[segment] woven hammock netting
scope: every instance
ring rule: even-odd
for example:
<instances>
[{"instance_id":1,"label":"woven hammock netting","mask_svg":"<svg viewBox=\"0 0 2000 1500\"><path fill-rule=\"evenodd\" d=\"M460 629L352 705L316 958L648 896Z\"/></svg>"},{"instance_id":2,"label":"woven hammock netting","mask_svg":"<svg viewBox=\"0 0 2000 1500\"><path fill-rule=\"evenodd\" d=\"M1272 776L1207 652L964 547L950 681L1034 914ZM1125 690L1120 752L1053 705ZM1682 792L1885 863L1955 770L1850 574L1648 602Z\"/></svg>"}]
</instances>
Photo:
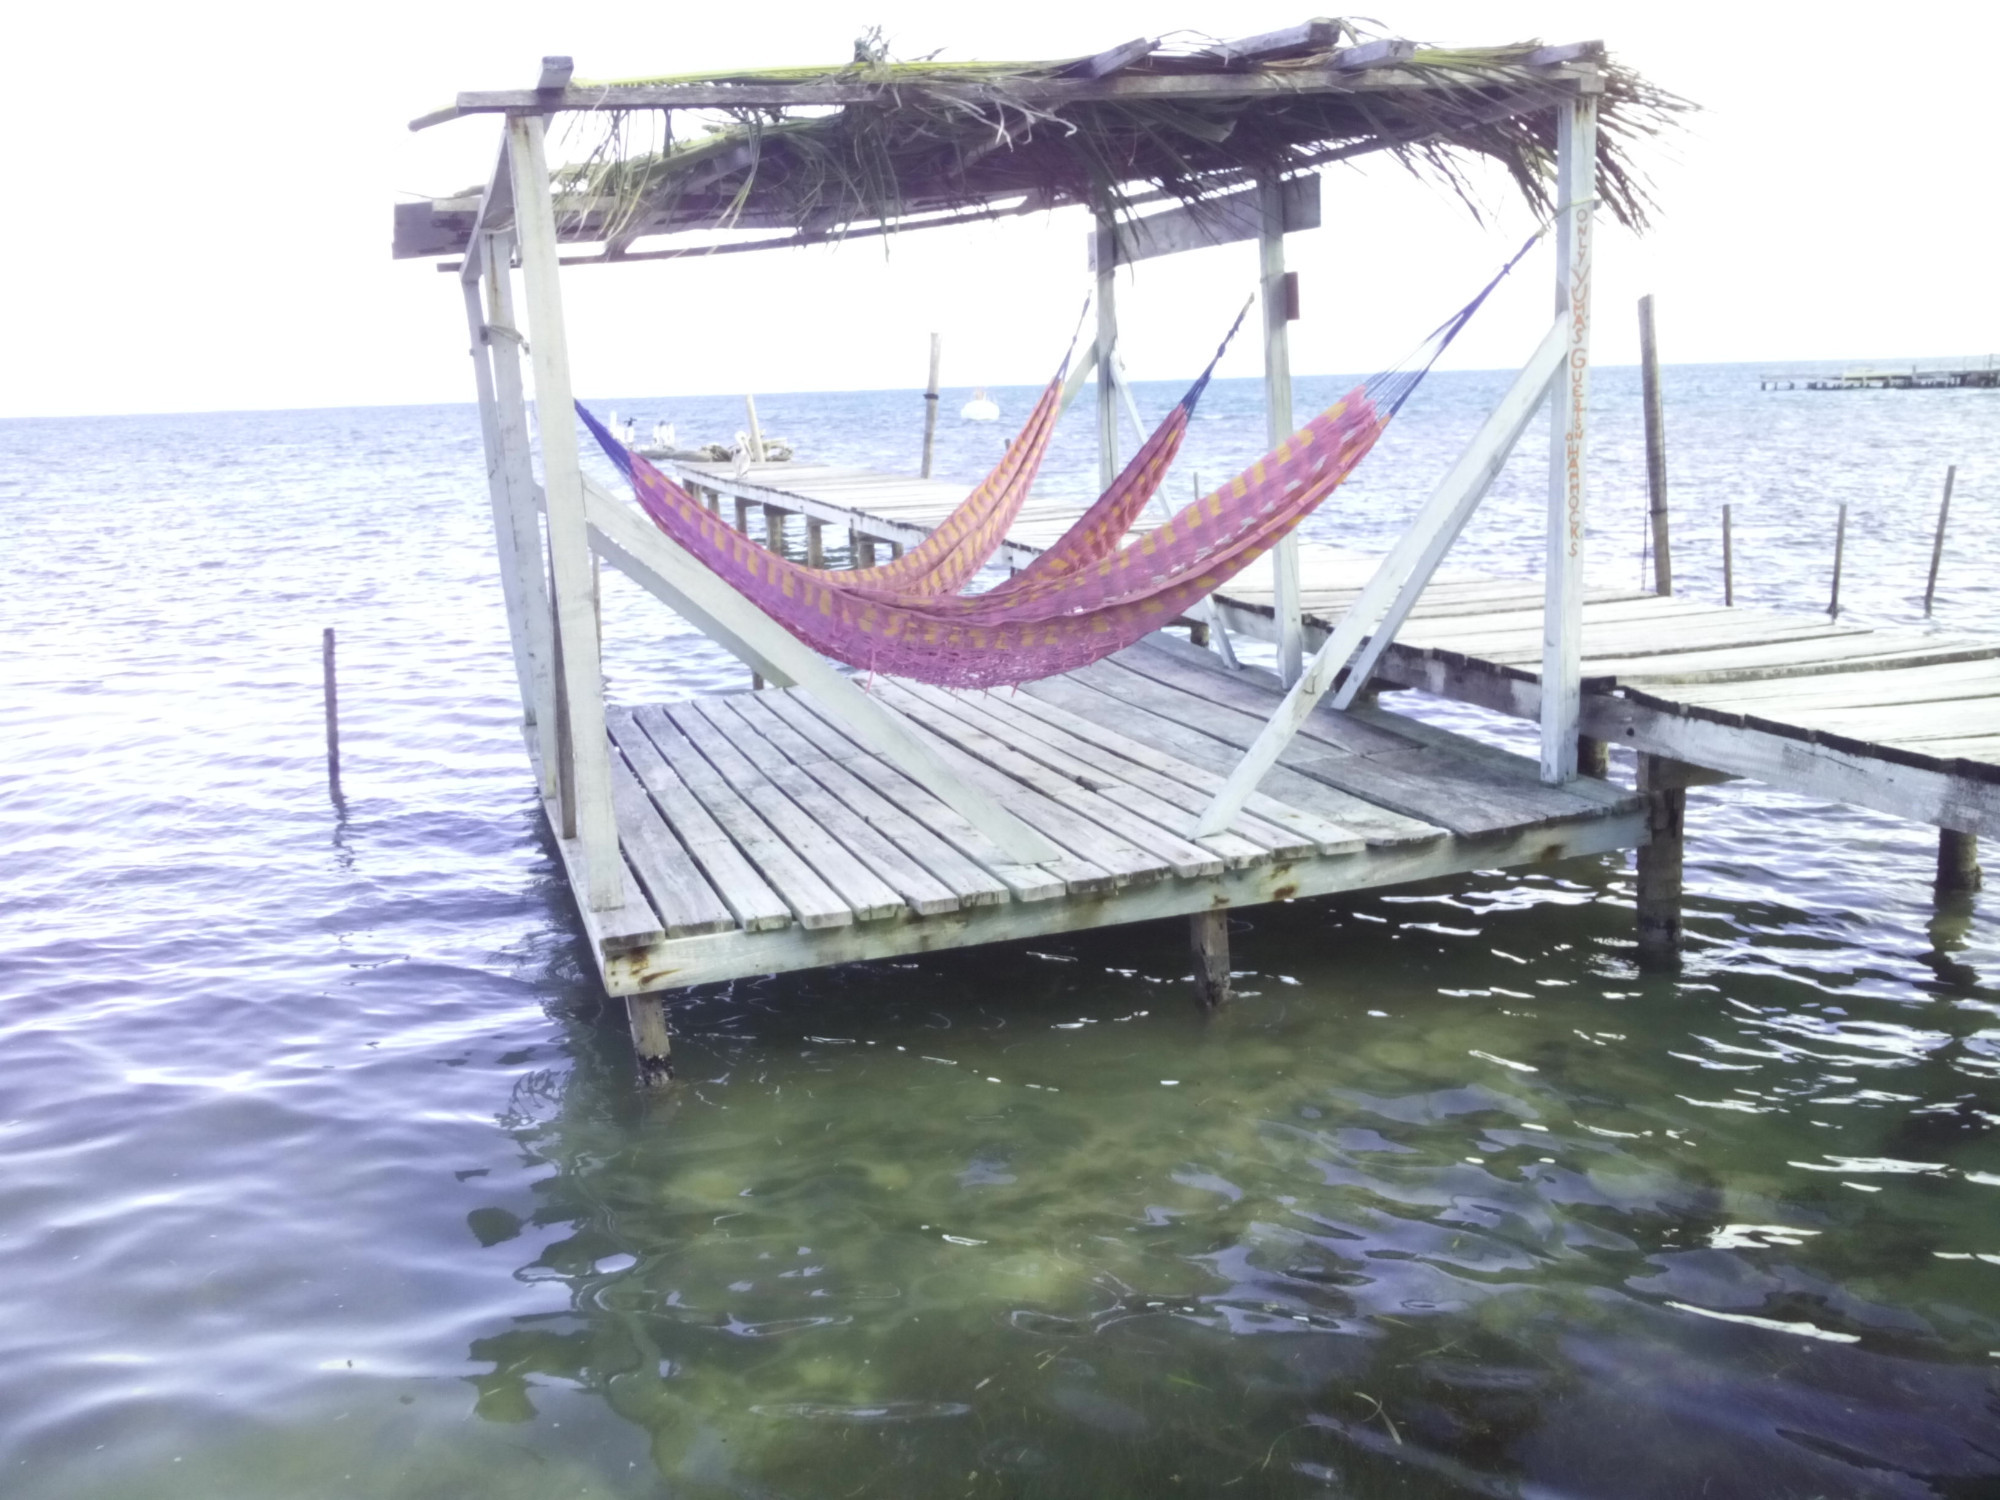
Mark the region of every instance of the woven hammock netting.
<instances>
[{"instance_id":1,"label":"woven hammock netting","mask_svg":"<svg viewBox=\"0 0 2000 1500\"><path fill-rule=\"evenodd\" d=\"M807 568L761 547L708 511L683 487L621 443L579 404L577 410L608 456L630 477L638 503L661 530L809 647L849 666L951 688L1000 686L1055 676L1105 658L1169 623L1255 562L1295 528L1353 472L1445 347L1519 259L1518 254L1473 301L1445 322L1400 367L1358 385L1232 479L1128 541L1127 534L1164 479L1215 364L1211 364L1098 500L1047 550L1008 580L978 594L960 592L1003 542L1034 480L1059 416L1062 374L1051 381L998 465L925 541L883 567L839 571Z\"/></svg>"}]
</instances>

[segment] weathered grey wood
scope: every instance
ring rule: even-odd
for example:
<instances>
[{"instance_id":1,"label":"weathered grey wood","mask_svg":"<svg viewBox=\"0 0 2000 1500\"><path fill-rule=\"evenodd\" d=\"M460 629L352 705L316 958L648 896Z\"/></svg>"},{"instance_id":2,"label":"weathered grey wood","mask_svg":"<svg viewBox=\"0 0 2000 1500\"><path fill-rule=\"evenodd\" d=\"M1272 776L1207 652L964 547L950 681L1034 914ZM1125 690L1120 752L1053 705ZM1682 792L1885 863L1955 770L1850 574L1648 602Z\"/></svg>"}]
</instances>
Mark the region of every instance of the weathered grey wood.
<instances>
[{"instance_id":1,"label":"weathered grey wood","mask_svg":"<svg viewBox=\"0 0 2000 1500\"><path fill-rule=\"evenodd\" d=\"M613 955L650 947L665 938L662 924L648 901L644 898L637 876L626 870L621 881L622 901L600 910L579 899L576 907L590 945L602 972ZM574 893L584 888L586 860L578 839L561 836L558 809L547 799L544 803L569 889ZM714 934L694 941L709 941L722 934ZM528 741L531 757L535 753L532 740Z\"/></svg>"},{"instance_id":2,"label":"weathered grey wood","mask_svg":"<svg viewBox=\"0 0 2000 1500\"><path fill-rule=\"evenodd\" d=\"M734 711L735 700L703 699L691 706L765 778L789 799L810 823L856 862L869 871L919 916L958 909L958 896L872 828L765 739L749 721Z\"/></svg>"},{"instance_id":3,"label":"weathered grey wood","mask_svg":"<svg viewBox=\"0 0 2000 1500\"><path fill-rule=\"evenodd\" d=\"M1037 863L1053 856L1056 847L977 789L958 781L929 744L857 686L638 514L601 490L589 486L590 523L653 576L655 590L700 623L725 645L742 644L755 671L761 662L774 664L787 680L807 688L843 726L958 812L1018 862Z\"/></svg>"},{"instance_id":4,"label":"weathered grey wood","mask_svg":"<svg viewBox=\"0 0 2000 1500\"><path fill-rule=\"evenodd\" d=\"M1167 858L1177 874L1185 878L1265 861L1269 851L1237 834L1227 833L1197 845L1181 838L1173 825L1184 824L1186 809L1144 787L1104 773L1104 757L1080 759L1030 731L1022 719L1001 711L995 694L961 695L924 685L897 681L895 685L1012 752L1059 779L1041 781L1038 787L1065 803L1073 793L1066 781L1134 815L1117 825L1118 831ZM1094 799L1078 806L1087 816L1102 812L1101 805Z\"/></svg>"},{"instance_id":5,"label":"weathered grey wood","mask_svg":"<svg viewBox=\"0 0 2000 1500\"><path fill-rule=\"evenodd\" d=\"M1117 224L1115 210L1107 203L1096 207L1092 266L1095 276L1096 334L1095 338L1096 396L1100 492L1110 489L1120 469L1114 366L1112 362L1117 336L1115 281Z\"/></svg>"},{"instance_id":6,"label":"weathered grey wood","mask_svg":"<svg viewBox=\"0 0 2000 1500\"><path fill-rule=\"evenodd\" d=\"M860 781L1005 884L1016 900L1027 902L1052 900L1065 894L1072 876L1086 882L1109 881L1105 872L1060 850L1054 860L1030 865L1016 861L942 801L890 765L869 754L821 717L807 700L790 693L757 695L756 700Z\"/></svg>"},{"instance_id":7,"label":"weathered grey wood","mask_svg":"<svg viewBox=\"0 0 2000 1500\"><path fill-rule=\"evenodd\" d=\"M539 509L543 499L534 475L519 345L505 340L487 346L494 391L497 476L501 483L528 656L530 680L523 717L532 724L544 799L555 796L558 758L554 644L555 624ZM511 327L515 321L510 264L512 239L505 235L488 235L484 241L486 322Z\"/></svg>"},{"instance_id":8,"label":"weathered grey wood","mask_svg":"<svg viewBox=\"0 0 2000 1500\"><path fill-rule=\"evenodd\" d=\"M1643 835L1637 810L1598 820L1477 841L1450 839L1373 850L1361 856L1263 865L1201 881L1170 880L1107 894L1101 899L968 908L930 918L811 932L796 927L772 934L727 933L686 940L607 960L602 971L611 994L672 988L888 956L903 956L1244 906L1433 879L1460 872L1532 863L1548 869L1552 862L1630 847Z\"/></svg>"},{"instance_id":9,"label":"weathered grey wood","mask_svg":"<svg viewBox=\"0 0 2000 1500\"><path fill-rule=\"evenodd\" d=\"M1557 316L1568 321L1571 336L1552 404L1546 562L1546 612L1542 656L1541 775L1556 785L1574 779L1581 683L1582 605L1586 517L1585 451L1590 369L1591 269L1595 195L1597 108L1595 95L1578 94L1557 108L1557 150L1555 196L1557 203Z\"/></svg>"},{"instance_id":10,"label":"weathered grey wood","mask_svg":"<svg viewBox=\"0 0 2000 1500\"><path fill-rule=\"evenodd\" d=\"M1663 408L1652 294L1647 294L1639 299L1642 387L1648 480L1649 512L1656 594L1667 597L1673 594Z\"/></svg>"},{"instance_id":11,"label":"weathered grey wood","mask_svg":"<svg viewBox=\"0 0 2000 1500\"><path fill-rule=\"evenodd\" d=\"M664 715L689 740L726 784L828 884L860 921L873 921L895 915L904 903L894 890L770 779L763 766L753 761L714 728L697 703L666 704Z\"/></svg>"},{"instance_id":12,"label":"weathered grey wood","mask_svg":"<svg viewBox=\"0 0 2000 1500\"><path fill-rule=\"evenodd\" d=\"M1978 862L1978 835L1941 828L1938 841L1935 887L1940 896L1979 891L1983 884L1983 873Z\"/></svg>"},{"instance_id":13,"label":"weathered grey wood","mask_svg":"<svg viewBox=\"0 0 2000 1500\"><path fill-rule=\"evenodd\" d=\"M1942 765L1929 766L1889 760L1847 744L1831 745L1675 710L1674 706L1591 693L1584 698L1583 731L1611 742L1831 800L1851 803L1925 823L2000 836L2000 784L1959 774ZM1395 681L1532 720L1538 716L1539 685L1483 666L1453 665L1439 660L1391 653L1384 666Z\"/></svg>"},{"instance_id":14,"label":"weathered grey wood","mask_svg":"<svg viewBox=\"0 0 2000 1500\"><path fill-rule=\"evenodd\" d=\"M1111 873L1118 884L1162 878L1170 873L1190 875L1219 873L1222 861L1207 851L1172 836L1111 803L1047 771L1003 739L917 697L892 680L878 679L877 688L903 712L967 755L966 773L1058 842Z\"/></svg>"},{"instance_id":15,"label":"weathered grey wood","mask_svg":"<svg viewBox=\"0 0 2000 1500\"><path fill-rule=\"evenodd\" d=\"M763 931L791 924L791 908L765 880L659 752L629 710L614 708L607 712L608 727L615 745L680 844L686 849L737 923L751 931Z\"/></svg>"},{"instance_id":16,"label":"weathered grey wood","mask_svg":"<svg viewBox=\"0 0 2000 1500\"><path fill-rule=\"evenodd\" d=\"M1733 544L1731 520L1731 504L1725 503L1722 509L1722 521L1724 600L1725 606L1734 606L1733 576Z\"/></svg>"},{"instance_id":17,"label":"weathered grey wood","mask_svg":"<svg viewBox=\"0 0 2000 1500\"><path fill-rule=\"evenodd\" d=\"M1956 475L1956 465L1950 465L1947 470L1934 539L1934 543L1924 598L1924 614L1927 619L1932 615L1934 598L1944 544L1950 503Z\"/></svg>"},{"instance_id":18,"label":"weathered grey wood","mask_svg":"<svg viewBox=\"0 0 2000 1500\"><path fill-rule=\"evenodd\" d=\"M1226 911L1211 909L1197 912L1190 917L1190 945L1194 968L1193 979L1198 1004L1205 1010L1224 1004L1231 998L1229 920Z\"/></svg>"},{"instance_id":19,"label":"weathered grey wood","mask_svg":"<svg viewBox=\"0 0 2000 1500\"><path fill-rule=\"evenodd\" d=\"M619 820L622 847L661 920L666 937L675 938L725 930L736 926L735 918L664 823L635 775L620 757L611 758L614 806Z\"/></svg>"},{"instance_id":20,"label":"weathered grey wood","mask_svg":"<svg viewBox=\"0 0 2000 1500\"><path fill-rule=\"evenodd\" d=\"M1101 717L1137 738L1142 738L1212 772L1228 773L1240 758L1240 741L1167 716L1176 708L1157 713L1147 703L1159 701L1135 689L1140 680L1129 676L1097 675L1092 668L1059 678L1023 685L1023 692L1056 703L1086 717ZM1373 848L1439 838L1445 830L1295 772L1281 763L1268 774L1262 785L1276 799L1352 829Z\"/></svg>"},{"instance_id":21,"label":"weathered grey wood","mask_svg":"<svg viewBox=\"0 0 2000 1500\"><path fill-rule=\"evenodd\" d=\"M1162 751L1154 744L1122 733L1111 725L1127 716L1123 705L1081 688L1084 702L1099 715L1089 719L1028 690L1011 696L1010 706L1113 758L1111 764L1123 774L1127 765L1142 767L1171 779L1201 798L1211 797L1225 779L1206 769ZM1263 840L1269 827L1287 842L1269 844L1274 854L1285 856L1310 851L1328 856L1355 852L1365 846L1365 841L1353 830L1259 792L1246 805L1248 836ZM1148 726L1140 720L1135 727L1145 730Z\"/></svg>"},{"instance_id":22,"label":"weathered grey wood","mask_svg":"<svg viewBox=\"0 0 2000 1500\"><path fill-rule=\"evenodd\" d=\"M941 335L934 331L930 336L930 349L928 379L925 395L925 412L920 471L921 478L929 479L933 468L934 442L940 396Z\"/></svg>"},{"instance_id":23,"label":"weathered grey wood","mask_svg":"<svg viewBox=\"0 0 2000 1500\"><path fill-rule=\"evenodd\" d=\"M1004 727L1009 741L1055 770L1173 830L1186 812L1199 810L1207 800L1187 779L1205 779L1205 773L1139 745L1140 760L1107 749L1103 732L1079 735L1054 722L1063 711L1017 694L990 692L967 696L982 713ZM1221 855L1232 868L1259 862L1275 853L1293 857L1317 851L1314 841L1246 812L1225 835L1195 841ZM1361 847L1360 840L1349 838L1352 849Z\"/></svg>"},{"instance_id":24,"label":"weathered grey wood","mask_svg":"<svg viewBox=\"0 0 2000 1500\"><path fill-rule=\"evenodd\" d=\"M1158 74L1117 73L1101 79L1013 79L990 101L1016 107L1022 103L1050 106L1089 100L1164 97L1184 99L1251 99L1302 94L1418 90L1464 86L1438 79L1424 70L1403 70L1392 65L1410 54L1398 50L1412 44L1390 39L1345 50L1359 60L1349 65L1336 56L1328 65L1270 72ZM880 103L896 86L889 82L809 82L646 84L571 88L552 101L531 90L463 91L449 109L413 119L411 129L421 129L462 115L543 110L599 112L634 110L791 107ZM976 84L965 87L968 103L980 102L983 93Z\"/></svg>"},{"instance_id":25,"label":"weathered grey wood","mask_svg":"<svg viewBox=\"0 0 2000 1500\"><path fill-rule=\"evenodd\" d=\"M340 777L340 762L336 665L336 641L334 627L324 627L322 637L323 696L329 789L331 798L337 809L343 802Z\"/></svg>"},{"instance_id":26,"label":"weathered grey wood","mask_svg":"<svg viewBox=\"0 0 2000 1500\"><path fill-rule=\"evenodd\" d=\"M671 1034L666 1020L664 1003L655 995L629 995L625 1000L629 1028L641 1086L653 1087L662 1085L672 1080Z\"/></svg>"},{"instance_id":27,"label":"weathered grey wood","mask_svg":"<svg viewBox=\"0 0 2000 1500\"><path fill-rule=\"evenodd\" d=\"M859 779L848 766L815 745L772 710L769 695L755 694L716 700L743 718L758 734L853 813L927 871L955 897L954 906L1004 903L1010 894L1006 884Z\"/></svg>"},{"instance_id":28,"label":"weathered grey wood","mask_svg":"<svg viewBox=\"0 0 2000 1500\"><path fill-rule=\"evenodd\" d=\"M867 569L876 566L876 544L873 536L863 533L851 534L851 542L854 559L854 566L861 569Z\"/></svg>"},{"instance_id":29,"label":"weathered grey wood","mask_svg":"<svg viewBox=\"0 0 2000 1500\"><path fill-rule=\"evenodd\" d=\"M1285 197L1281 180L1274 175L1261 178L1255 188L1259 213L1260 289L1263 315L1267 449L1276 450L1294 431L1284 240L1285 226ZM1289 686L1299 680L1303 667L1303 633L1297 536L1294 531L1283 536L1271 550L1279 676ZM1229 816L1221 810L1202 820L1205 832L1226 824Z\"/></svg>"},{"instance_id":30,"label":"weathered grey wood","mask_svg":"<svg viewBox=\"0 0 2000 1500\"><path fill-rule=\"evenodd\" d=\"M1840 610L1839 596L1844 556L1844 543L1848 509L1847 502L1841 502L1838 511L1830 602L1827 611L1830 619L1837 620Z\"/></svg>"},{"instance_id":31,"label":"weathered grey wood","mask_svg":"<svg viewBox=\"0 0 2000 1500\"><path fill-rule=\"evenodd\" d=\"M1385 712L1357 709L1342 714L1322 709L1308 720L1301 739L1284 753L1281 763L1369 800L1463 834L1481 834L1502 828L1594 815L1617 803L1621 795L1597 782L1555 789L1537 780L1523 759ZM1126 671L1150 688L1171 690L1190 721L1221 737L1253 735L1260 715L1224 703L1248 695L1250 705L1268 705L1278 696L1274 687L1261 687L1249 671L1224 677L1205 654L1165 641L1134 649L1088 670L1093 674Z\"/></svg>"},{"instance_id":32,"label":"weathered grey wood","mask_svg":"<svg viewBox=\"0 0 2000 1500\"><path fill-rule=\"evenodd\" d=\"M764 544L767 550L784 557L786 549L784 523L786 512L776 506L768 505L763 506Z\"/></svg>"},{"instance_id":33,"label":"weathered grey wood","mask_svg":"<svg viewBox=\"0 0 2000 1500\"><path fill-rule=\"evenodd\" d=\"M1335 47L1343 34L1342 22L1331 18L1317 17L1298 25L1221 43L1211 50L1211 54L1234 66L1325 51Z\"/></svg>"},{"instance_id":34,"label":"weathered grey wood","mask_svg":"<svg viewBox=\"0 0 2000 1500\"><path fill-rule=\"evenodd\" d=\"M800 924L817 928L851 924L856 913L786 842L701 754L661 707L649 706L636 710L635 719L670 767L755 868L760 878L779 894Z\"/></svg>"},{"instance_id":35,"label":"weathered grey wood","mask_svg":"<svg viewBox=\"0 0 2000 1500\"><path fill-rule=\"evenodd\" d=\"M1637 785L1646 802L1648 839L1638 850L1635 892L1639 964L1644 968L1670 969L1678 964L1683 938L1683 870L1686 791L1669 777L1662 778L1658 756L1640 755Z\"/></svg>"},{"instance_id":36,"label":"weathered grey wood","mask_svg":"<svg viewBox=\"0 0 2000 1500\"><path fill-rule=\"evenodd\" d=\"M1115 248L1117 263L1121 265L1212 246L1256 239L1263 231L1263 211L1258 189L1252 187L1120 222L1116 225ZM1282 186L1283 232L1292 233L1321 227L1320 180L1316 173L1286 180ZM1094 274L1099 268L1099 236L1094 233L1088 239L1088 267Z\"/></svg>"},{"instance_id":37,"label":"weathered grey wood","mask_svg":"<svg viewBox=\"0 0 2000 1500\"><path fill-rule=\"evenodd\" d=\"M564 807L561 825L566 834L573 825L588 867L582 888L587 905L606 910L627 902L610 781L592 575L557 265L556 228L540 117L510 117L507 126L516 218L536 377L537 426L543 463L556 624L561 643L560 708L570 727L569 761L573 767L574 805Z\"/></svg>"},{"instance_id":38,"label":"weathered grey wood","mask_svg":"<svg viewBox=\"0 0 2000 1500\"><path fill-rule=\"evenodd\" d=\"M1893 668L1686 686L1676 690L1675 699L1697 705L1773 717L1795 708L1856 708L2000 696L2000 661L1989 658L1899 669Z\"/></svg>"},{"instance_id":39,"label":"weathered grey wood","mask_svg":"<svg viewBox=\"0 0 2000 1500\"><path fill-rule=\"evenodd\" d=\"M823 521L816 517L808 517L806 523L807 552L806 557L806 565L810 568L821 569L825 567L824 556Z\"/></svg>"}]
</instances>

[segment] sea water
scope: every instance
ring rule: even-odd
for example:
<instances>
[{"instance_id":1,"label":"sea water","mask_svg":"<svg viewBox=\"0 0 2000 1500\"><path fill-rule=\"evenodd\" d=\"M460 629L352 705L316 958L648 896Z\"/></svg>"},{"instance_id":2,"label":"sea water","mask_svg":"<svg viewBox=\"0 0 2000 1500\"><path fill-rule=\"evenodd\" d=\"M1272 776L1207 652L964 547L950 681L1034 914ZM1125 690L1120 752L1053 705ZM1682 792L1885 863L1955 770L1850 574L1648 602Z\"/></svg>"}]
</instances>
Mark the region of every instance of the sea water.
<instances>
[{"instance_id":1,"label":"sea water","mask_svg":"<svg viewBox=\"0 0 2000 1500\"><path fill-rule=\"evenodd\" d=\"M617 1496L1975 1497L2000 1493L2000 940L1991 898L1934 906L1929 829L1746 784L1690 794L1687 966L1672 979L1636 973L1629 855L1254 910L1233 920L1237 1002L1211 1020L1194 1010L1182 927L1174 922L713 986L676 1001L678 1084L654 1097L636 1089L619 1010L601 998L524 766L474 412L442 407L4 422L0 436L0 1493L16 1500ZM1978 634L1995 626L2000 394L1759 392L1751 368L1690 366L1666 372L1677 589L1720 599L1719 506L1733 504L1739 601L1824 610L1838 505L1850 504L1842 598L1853 620L1916 626L1943 468L1961 465L1933 628ZM1308 534L1356 548L1386 545L1507 381L1506 376L1437 374ZM606 667L613 696L634 703L745 688L746 672L622 580L606 580ZM1606 369L1594 388L1591 575L1607 585L1649 581L1636 376ZM909 392L762 396L763 425L812 460L913 468L923 403ZM1548 461L1539 423L1452 558L1494 573L1537 574ZM1220 381L1204 401L1169 492L1221 480L1265 446L1257 384ZM1002 390L999 425L941 424L939 472L969 482L993 460L1034 393ZM737 400L598 400L695 440L740 427ZM343 796L325 780L319 634L339 632ZM1080 500L1095 485L1091 425L1079 411L1052 453L1045 489ZM1390 704L1519 745L1523 730L1405 694ZM1300 380L1302 415L1347 384ZM1178 391L1139 389L1155 421Z\"/></svg>"}]
</instances>

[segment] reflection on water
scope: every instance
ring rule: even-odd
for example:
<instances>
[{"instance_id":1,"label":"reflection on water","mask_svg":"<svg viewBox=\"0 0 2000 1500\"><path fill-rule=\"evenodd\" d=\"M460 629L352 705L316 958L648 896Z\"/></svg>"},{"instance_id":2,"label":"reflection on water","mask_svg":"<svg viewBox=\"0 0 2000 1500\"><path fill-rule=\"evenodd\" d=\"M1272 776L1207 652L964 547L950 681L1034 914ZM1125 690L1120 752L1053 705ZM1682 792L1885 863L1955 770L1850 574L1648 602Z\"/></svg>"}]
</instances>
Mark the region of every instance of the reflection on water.
<instances>
[{"instance_id":1,"label":"reflection on water","mask_svg":"<svg viewBox=\"0 0 2000 1500\"><path fill-rule=\"evenodd\" d=\"M1927 831L1742 785L1690 794L1689 965L1672 981L1634 974L1629 877L1620 859L1258 911L1238 920L1239 1003L1210 1022L1194 1012L1175 924L733 984L682 1007L677 1090L641 1097L618 1019L599 997L523 769L470 412L439 409L0 424L0 630L0 842L0 1144L0 1495L38 1500L156 1497L1146 1496L1989 1497L2000 1483L2000 1002L1991 896L1934 909ZM1927 561L1930 461L1960 461L1962 507L1976 521L2000 437L2000 399L1755 396L1736 371L1669 371L1689 590L1713 589L1703 506L1737 500L1739 585L1793 605L1820 591L1819 512L1854 500L1846 596L1879 619L1907 619ZM1320 534L1365 545L1394 530L1504 378L1435 377ZM634 592L609 582L607 673L627 702L742 685L743 673ZM770 397L768 420L832 459L907 464L914 396ZM1642 529L1635 405L1614 371L1602 382L1600 568L1626 582ZM1524 451L1466 544L1491 566L1532 570L1544 470ZM1189 440L1192 464L1214 473L1262 444L1254 384L1222 382ZM1994 532L1969 520L1942 623L1972 629L1991 604ZM319 702L319 629L340 630L344 803L329 806ZM1003 433L946 426L945 468L976 474ZM673 403L684 433L734 430L734 403ZM1056 479L1091 471L1083 427L1055 457Z\"/></svg>"}]
</instances>

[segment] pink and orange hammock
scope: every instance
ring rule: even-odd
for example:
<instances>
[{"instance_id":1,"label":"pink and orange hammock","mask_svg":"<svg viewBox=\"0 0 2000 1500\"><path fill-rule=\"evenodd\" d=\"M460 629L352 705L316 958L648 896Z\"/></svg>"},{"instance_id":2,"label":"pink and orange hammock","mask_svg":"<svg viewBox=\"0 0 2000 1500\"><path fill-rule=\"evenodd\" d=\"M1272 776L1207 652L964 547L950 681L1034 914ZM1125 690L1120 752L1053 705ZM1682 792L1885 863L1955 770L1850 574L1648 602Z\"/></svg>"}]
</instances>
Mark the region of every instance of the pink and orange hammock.
<instances>
[{"instance_id":1,"label":"pink and orange hammock","mask_svg":"<svg viewBox=\"0 0 2000 1500\"><path fill-rule=\"evenodd\" d=\"M1061 374L1047 388L996 468L936 530L904 555L878 568L839 571L807 568L759 546L706 510L688 491L619 442L579 404L578 411L609 457L630 476L639 505L664 532L807 645L850 666L949 687L983 687L1037 680L1095 662L1157 630L1262 556L1340 485L1371 448L1392 415L1359 386L1229 482L1127 543L1120 542L1157 489L1180 446L1205 375L1144 444L1110 487L1055 544L1008 580L976 595L959 592L999 549L1039 469L1059 413Z\"/></svg>"}]
</instances>

